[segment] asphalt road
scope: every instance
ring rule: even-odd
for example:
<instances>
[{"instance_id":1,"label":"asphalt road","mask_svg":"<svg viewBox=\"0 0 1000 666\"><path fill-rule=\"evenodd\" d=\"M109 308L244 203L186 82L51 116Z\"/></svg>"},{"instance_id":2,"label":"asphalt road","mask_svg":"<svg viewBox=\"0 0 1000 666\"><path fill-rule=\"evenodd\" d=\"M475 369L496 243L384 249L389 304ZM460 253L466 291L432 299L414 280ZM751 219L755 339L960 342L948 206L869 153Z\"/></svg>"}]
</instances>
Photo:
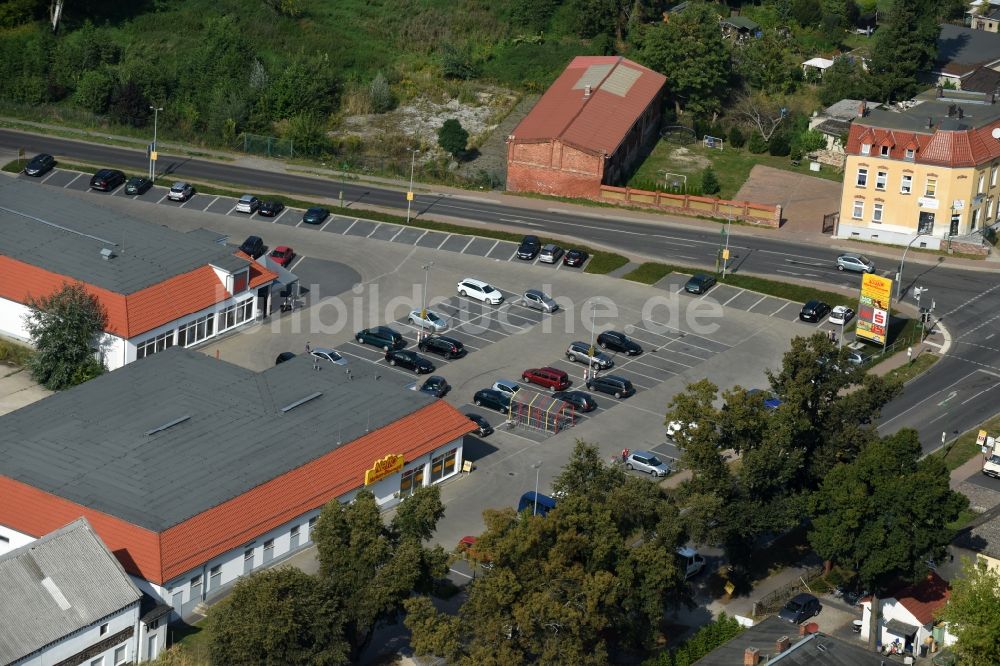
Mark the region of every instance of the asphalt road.
<instances>
[{"instance_id":1,"label":"asphalt road","mask_svg":"<svg viewBox=\"0 0 1000 666\"><path fill-rule=\"evenodd\" d=\"M935 264L919 263L911 254L902 286L905 298L913 286L927 287L923 303L934 299L936 312L954 339L947 355L925 375L907 386L905 393L886 408L881 430L888 433L902 427L916 427L926 451L940 446L942 434L948 440L996 413L1000 371L992 362L999 350L993 333L1000 317L1000 277L990 272L964 270L948 265L947 257ZM513 227L615 248L625 254L657 257L666 262L714 268L721 235L715 226L705 230L683 226L671 226L667 216L662 227L627 220L598 209L588 215L557 204L546 210L499 204L482 197L422 194L415 197L413 215L438 214L474 221L505 224ZM161 152L157 171L163 178L216 181L255 191L274 191L307 197L342 198L350 205L374 205L402 210L407 206L402 191L362 184L253 169L222 162L171 156ZM832 263L837 250L775 234L774 238L743 234L734 226L730 240L730 270L813 281L820 285L859 286L860 276L837 272ZM112 164L143 173L148 164L145 152L0 129L0 148L25 149L28 155L44 151L71 160ZM895 261L875 261L880 273L888 275L895 271Z\"/></svg>"}]
</instances>

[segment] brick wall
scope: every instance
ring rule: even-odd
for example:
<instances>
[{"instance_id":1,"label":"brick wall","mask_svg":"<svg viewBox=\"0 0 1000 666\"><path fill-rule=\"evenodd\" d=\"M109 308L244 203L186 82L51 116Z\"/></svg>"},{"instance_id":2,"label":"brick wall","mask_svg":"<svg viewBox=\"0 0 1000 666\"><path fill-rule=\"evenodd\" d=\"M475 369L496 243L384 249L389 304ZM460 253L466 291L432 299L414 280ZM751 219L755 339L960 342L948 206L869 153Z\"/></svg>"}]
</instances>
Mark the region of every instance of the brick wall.
<instances>
[{"instance_id":1,"label":"brick wall","mask_svg":"<svg viewBox=\"0 0 1000 666\"><path fill-rule=\"evenodd\" d=\"M603 157L585 152L556 140L541 142L523 143L513 142L508 145L508 159L507 190L512 191L527 191L560 196L594 198L598 196L603 172Z\"/></svg>"},{"instance_id":2,"label":"brick wall","mask_svg":"<svg viewBox=\"0 0 1000 666\"><path fill-rule=\"evenodd\" d=\"M598 199L608 203L655 208L660 211L686 215L722 218L729 217L752 224L776 229L780 227L781 213L781 205L758 204L745 201L734 201L688 195L679 195L609 186L601 186Z\"/></svg>"}]
</instances>

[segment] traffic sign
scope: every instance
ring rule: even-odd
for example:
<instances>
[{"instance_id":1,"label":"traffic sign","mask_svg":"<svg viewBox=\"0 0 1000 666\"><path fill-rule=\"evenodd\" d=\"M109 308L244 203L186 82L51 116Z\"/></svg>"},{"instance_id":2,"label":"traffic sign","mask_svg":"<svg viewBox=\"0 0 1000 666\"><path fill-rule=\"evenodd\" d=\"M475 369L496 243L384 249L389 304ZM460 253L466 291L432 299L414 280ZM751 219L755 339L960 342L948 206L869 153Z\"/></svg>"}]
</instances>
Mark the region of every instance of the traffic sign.
<instances>
[{"instance_id":1,"label":"traffic sign","mask_svg":"<svg viewBox=\"0 0 1000 666\"><path fill-rule=\"evenodd\" d=\"M728 261L730 257L730 251L728 248L724 249L722 254L723 260Z\"/></svg>"},{"instance_id":2,"label":"traffic sign","mask_svg":"<svg viewBox=\"0 0 1000 666\"><path fill-rule=\"evenodd\" d=\"M987 430L979 430L977 438L977 443L980 447L986 443L987 435Z\"/></svg>"},{"instance_id":3,"label":"traffic sign","mask_svg":"<svg viewBox=\"0 0 1000 666\"><path fill-rule=\"evenodd\" d=\"M157 151L152 151L150 155L150 157L151 161L155 162L157 159Z\"/></svg>"},{"instance_id":4,"label":"traffic sign","mask_svg":"<svg viewBox=\"0 0 1000 666\"><path fill-rule=\"evenodd\" d=\"M409 201L413 201L414 199L414 194L411 190L407 192L406 200Z\"/></svg>"}]
</instances>

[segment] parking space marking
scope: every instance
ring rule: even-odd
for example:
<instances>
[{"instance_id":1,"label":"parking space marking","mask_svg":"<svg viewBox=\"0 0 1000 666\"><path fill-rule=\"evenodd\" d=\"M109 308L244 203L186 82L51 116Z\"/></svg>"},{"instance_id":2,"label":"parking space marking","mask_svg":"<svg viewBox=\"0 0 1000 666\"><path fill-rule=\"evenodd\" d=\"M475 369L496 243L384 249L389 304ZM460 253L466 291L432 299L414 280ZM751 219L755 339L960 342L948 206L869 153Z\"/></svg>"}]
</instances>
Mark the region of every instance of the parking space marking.
<instances>
[{"instance_id":1,"label":"parking space marking","mask_svg":"<svg viewBox=\"0 0 1000 666\"><path fill-rule=\"evenodd\" d=\"M395 238L407 227L400 226L398 230L389 240L391 242L395 240Z\"/></svg>"},{"instance_id":2,"label":"parking space marking","mask_svg":"<svg viewBox=\"0 0 1000 666\"><path fill-rule=\"evenodd\" d=\"M350 230L352 228L356 225L359 220L357 218L346 228L342 235L346 235Z\"/></svg>"},{"instance_id":3,"label":"parking space marking","mask_svg":"<svg viewBox=\"0 0 1000 666\"><path fill-rule=\"evenodd\" d=\"M643 367L662 372L667 372L673 374L678 374L677 371L672 370L647 363L642 360L643 357L635 357L621 363L618 367L624 367L633 364L642 365ZM694 368L694 365L689 365L669 359L661 357L656 357L668 363L672 363L686 369Z\"/></svg>"},{"instance_id":4,"label":"parking space marking","mask_svg":"<svg viewBox=\"0 0 1000 666\"><path fill-rule=\"evenodd\" d=\"M320 227L319 231L325 231L327 227L328 226L333 222L335 218L331 216L327 218L326 222Z\"/></svg>"},{"instance_id":5,"label":"parking space marking","mask_svg":"<svg viewBox=\"0 0 1000 666\"><path fill-rule=\"evenodd\" d=\"M159 199L158 199L156 203L158 204L164 201L167 197L167 193L165 192L163 196Z\"/></svg>"},{"instance_id":6,"label":"parking space marking","mask_svg":"<svg viewBox=\"0 0 1000 666\"><path fill-rule=\"evenodd\" d=\"M729 302L730 302L744 293L745 293L745 289L741 289L737 294L733 296L724 303L722 304L724 308Z\"/></svg>"},{"instance_id":7,"label":"parking space marking","mask_svg":"<svg viewBox=\"0 0 1000 666\"><path fill-rule=\"evenodd\" d=\"M289 271L293 271L306 258L300 254L295 260L288 268Z\"/></svg>"},{"instance_id":8,"label":"parking space marking","mask_svg":"<svg viewBox=\"0 0 1000 666\"><path fill-rule=\"evenodd\" d=\"M366 238L370 238L382 225L384 223L378 222L374 228L372 230L366 237Z\"/></svg>"},{"instance_id":9,"label":"parking space marking","mask_svg":"<svg viewBox=\"0 0 1000 666\"><path fill-rule=\"evenodd\" d=\"M421 239L428 233L428 230L425 230L414 242L413 244L414 246L418 244Z\"/></svg>"},{"instance_id":10,"label":"parking space marking","mask_svg":"<svg viewBox=\"0 0 1000 666\"><path fill-rule=\"evenodd\" d=\"M515 250L511 256L511 257L507 259L507 262L509 262L513 260L517 255L517 251L515 248Z\"/></svg>"},{"instance_id":11,"label":"parking space marking","mask_svg":"<svg viewBox=\"0 0 1000 666\"><path fill-rule=\"evenodd\" d=\"M465 250L469 247L476 238L475 236L472 236L460 252L464 254Z\"/></svg>"},{"instance_id":12,"label":"parking space marking","mask_svg":"<svg viewBox=\"0 0 1000 666\"><path fill-rule=\"evenodd\" d=\"M452 234L448 234L437 247L436 249L441 249L441 248L452 236Z\"/></svg>"},{"instance_id":13,"label":"parking space marking","mask_svg":"<svg viewBox=\"0 0 1000 666\"><path fill-rule=\"evenodd\" d=\"M791 303L788 301L784 302L779 308L770 314L769 316L773 316L777 315L780 311L789 305Z\"/></svg>"},{"instance_id":14,"label":"parking space marking","mask_svg":"<svg viewBox=\"0 0 1000 666\"><path fill-rule=\"evenodd\" d=\"M760 298L760 299L747 309L747 313L748 312L752 311L755 307L765 300L768 297L765 295Z\"/></svg>"},{"instance_id":15,"label":"parking space marking","mask_svg":"<svg viewBox=\"0 0 1000 666\"><path fill-rule=\"evenodd\" d=\"M228 216L232 214L236 209L236 204L235 204L224 214ZM188 202L186 201L180 206L182 207Z\"/></svg>"},{"instance_id":16,"label":"parking space marking","mask_svg":"<svg viewBox=\"0 0 1000 666\"><path fill-rule=\"evenodd\" d=\"M79 173L70 181L65 185L63 187L64 189L67 188L78 180L84 174L80 173Z\"/></svg>"},{"instance_id":17,"label":"parking space marking","mask_svg":"<svg viewBox=\"0 0 1000 666\"><path fill-rule=\"evenodd\" d=\"M56 174L57 172L56 170L52 170L47 176L39 182L44 184L44 183Z\"/></svg>"},{"instance_id":18,"label":"parking space marking","mask_svg":"<svg viewBox=\"0 0 1000 666\"><path fill-rule=\"evenodd\" d=\"M486 253L484 256L487 256L492 253L492 251L496 248L500 241L498 238Z\"/></svg>"},{"instance_id":19,"label":"parking space marking","mask_svg":"<svg viewBox=\"0 0 1000 666\"><path fill-rule=\"evenodd\" d=\"M207 209L216 203L220 198L220 196L216 196L211 202L202 209L202 213L203 212L207 211Z\"/></svg>"},{"instance_id":20,"label":"parking space marking","mask_svg":"<svg viewBox=\"0 0 1000 666\"><path fill-rule=\"evenodd\" d=\"M285 215L290 209L286 208L284 209L283 209L281 213L280 213L272 219L272 223L277 223L279 219Z\"/></svg>"}]
</instances>

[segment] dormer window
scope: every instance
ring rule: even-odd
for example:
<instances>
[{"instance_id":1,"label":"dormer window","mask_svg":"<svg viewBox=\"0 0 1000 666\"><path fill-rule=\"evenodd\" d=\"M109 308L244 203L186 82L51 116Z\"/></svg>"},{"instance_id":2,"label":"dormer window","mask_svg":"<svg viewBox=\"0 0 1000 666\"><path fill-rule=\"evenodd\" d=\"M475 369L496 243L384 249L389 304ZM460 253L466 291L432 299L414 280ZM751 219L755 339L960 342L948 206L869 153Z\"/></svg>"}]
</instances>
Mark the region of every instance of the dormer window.
<instances>
[{"instance_id":1,"label":"dormer window","mask_svg":"<svg viewBox=\"0 0 1000 666\"><path fill-rule=\"evenodd\" d=\"M912 160L914 159L915 154L915 150L912 148L907 148L905 152L905 159Z\"/></svg>"},{"instance_id":2,"label":"dormer window","mask_svg":"<svg viewBox=\"0 0 1000 666\"><path fill-rule=\"evenodd\" d=\"M871 151L871 144L870 144L865 143L861 145L861 154L864 155L869 155Z\"/></svg>"},{"instance_id":3,"label":"dormer window","mask_svg":"<svg viewBox=\"0 0 1000 666\"><path fill-rule=\"evenodd\" d=\"M881 147L881 156L889 156L890 151L890 147L888 145L884 145L882 146Z\"/></svg>"}]
</instances>

